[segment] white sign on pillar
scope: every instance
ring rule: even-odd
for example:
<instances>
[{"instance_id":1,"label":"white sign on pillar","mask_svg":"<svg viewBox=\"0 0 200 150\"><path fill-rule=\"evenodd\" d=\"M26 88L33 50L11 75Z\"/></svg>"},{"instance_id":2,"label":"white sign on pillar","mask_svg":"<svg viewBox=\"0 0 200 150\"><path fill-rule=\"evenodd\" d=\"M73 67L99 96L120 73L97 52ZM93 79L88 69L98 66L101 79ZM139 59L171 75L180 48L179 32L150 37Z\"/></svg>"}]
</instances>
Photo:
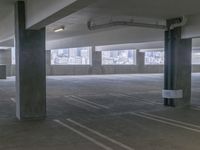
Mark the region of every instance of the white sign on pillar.
<instances>
[{"instance_id":1,"label":"white sign on pillar","mask_svg":"<svg viewBox=\"0 0 200 150\"><path fill-rule=\"evenodd\" d=\"M163 90L162 93L163 98L175 99L179 99L183 98L183 90Z\"/></svg>"}]
</instances>

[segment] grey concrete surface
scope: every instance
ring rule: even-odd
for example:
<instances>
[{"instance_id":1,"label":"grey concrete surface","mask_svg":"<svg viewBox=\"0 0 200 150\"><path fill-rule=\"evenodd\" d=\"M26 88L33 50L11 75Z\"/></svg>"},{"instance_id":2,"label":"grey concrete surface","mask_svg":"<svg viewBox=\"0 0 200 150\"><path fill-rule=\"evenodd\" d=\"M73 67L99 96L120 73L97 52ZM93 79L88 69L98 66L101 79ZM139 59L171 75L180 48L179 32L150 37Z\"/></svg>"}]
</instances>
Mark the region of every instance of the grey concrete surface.
<instances>
[{"instance_id":1,"label":"grey concrete surface","mask_svg":"<svg viewBox=\"0 0 200 150\"><path fill-rule=\"evenodd\" d=\"M26 20L25 1L17 1L15 4L15 28L16 50L16 87L17 91L16 108L16 114L18 118L22 120L27 119L44 119L46 116L46 66L45 55L46 57L45 50L45 28L41 28L40 30L32 30L26 29Z\"/></svg>"},{"instance_id":2,"label":"grey concrete surface","mask_svg":"<svg viewBox=\"0 0 200 150\"><path fill-rule=\"evenodd\" d=\"M144 73L146 74L153 73L163 73L164 67L163 65L145 65L143 71L137 69L141 67L133 65L122 66L118 65L106 65L101 67L103 71L104 74L125 74L140 73L140 71ZM58 76L63 75L90 75L91 71L91 66L87 65L85 66L81 65L54 65L46 64L46 71L47 75L55 76L58 75ZM193 65L192 71L195 73L196 73L200 72L200 66L198 65ZM12 65L11 68L11 75L14 76L15 74L15 65ZM100 73L100 70L99 71Z\"/></svg>"},{"instance_id":3,"label":"grey concrete surface","mask_svg":"<svg viewBox=\"0 0 200 150\"><path fill-rule=\"evenodd\" d=\"M177 100L175 97L167 98L165 96L165 105L167 106L186 107L190 105L191 97L191 77L192 67L191 62L192 55L191 57L192 51L192 39L183 39L181 38L182 32L182 28L180 27L176 27L172 29L170 27L175 23L176 23L177 19L171 19L167 20L167 29L169 29L165 31L165 50L164 48L165 53L164 82L164 86L165 90L173 90L171 91L177 90L181 90L182 92L182 98Z\"/></svg>"},{"instance_id":4,"label":"grey concrete surface","mask_svg":"<svg viewBox=\"0 0 200 150\"><path fill-rule=\"evenodd\" d=\"M91 150L104 150L110 148L114 150L199 150L200 126L200 122L199 118L200 112L200 92L200 74L193 74L192 97L192 104L190 108L180 109L169 108L163 106L163 100L161 97L161 92L163 85L163 75L157 74L144 75L145 74L127 75L81 76L67 76L47 77L47 109L48 117L46 121L18 121L15 117L15 80L12 76L5 80L0 80L0 150Z\"/></svg>"},{"instance_id":5,"label":"grey concrete surface","mask_svg":"<svg viewBox=\"0 0 200 150\"><path fill-rule=\"evenodd\" d=\"M0 65L0 79L6 79L7 77L6 71L7 69L6 65Z\"/></svg>"},{"instance_id":6,"label":"grey concrete surface","mask_svg":"<svg viewBox=\"0 0 200 150\"><path fill-rule=\"evenodd\" d=\"M102 63L102 52L100 51L96 51L96 50L95 46L93 46L91 52L91 63L92 61L88 74L102 74L104 73Z\"/></svg>"},{"instance_id":7,"label":"grey concrete surface","mask_svg":"<svg viewBox=\"0 0 200 150\"><path fill-rule=\"evenodd\" d=\"M104 72L104 74L127 74L138 73L142 72L146 74L153 73L163 73L164 67L163 65L145 65L143 71L140 70L140 71L137 69L141 67L133 65L122 66L118 65L106 65L101 67ZM50 63L47 63L46 66L46 71L47 75L55 76L66 75L90 75L91 71L91 66L87 65L86 66L80 65L50 65ZM197 73L200 72L200 66L198 65L193 65L192 68L193 73ZM11 68L11 76L15 76L15 65L12 65ZM49 58L49 56L45 58L47 58L46 60L50 59ZM48 60L47 62L49 62ZM100 73L100 70L99 71Z\"/></svg>"},{"instance_id":8,"label":"grey concrete surface","mask_svg":"<svg viewBox=\"0 0 200 150\"><path fill-rule=\"evenodd\" d=\"M144 53L137 53L137 65L101 65L101 59L99 55L100 52L95 53L92 55L96 57L92 60L94 65L51 65L51 54L49 50L47 50L46 53L46 74L49 75L81 75L100 74L123 74L142 73L147 73L145 74L152 73L163 73L164 71L164 65L144 65ZM2 57L5 61L7 66L7 75L10 76L15 76L15 69L16 69L15 65L10 65L11 58L7 57L6 60L5 60L3 52L2 54L0 50L0 57ZM200 65L193 65L192 67L192 71L197 73L200 72Z\"/></svg>"},{"instance_id":9,"label":"grey concrete surface","mask_svg":"<svg viewBox=\"0 0 200 150\"><path fill-rule=\"evenodd\" d=\"M6 49L1 49L0 52L0 64L2 64L6 65L6 76L11 76L12 75L11 73L12 67L11 69L12 64L11 59L11 49L8 49L4 50Z\"/></svg>"}]
</instances>

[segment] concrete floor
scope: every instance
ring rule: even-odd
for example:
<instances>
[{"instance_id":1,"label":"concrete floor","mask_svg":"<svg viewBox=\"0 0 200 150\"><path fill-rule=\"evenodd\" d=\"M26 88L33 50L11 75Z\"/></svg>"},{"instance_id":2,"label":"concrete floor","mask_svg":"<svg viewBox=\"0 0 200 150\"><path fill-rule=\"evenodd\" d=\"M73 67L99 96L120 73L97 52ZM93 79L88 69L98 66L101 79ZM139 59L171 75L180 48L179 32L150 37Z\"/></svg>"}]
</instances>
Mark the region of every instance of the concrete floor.
<instances>
[{"instance_id":1,"label":"concrete floor","mask_svg":"<svg viewBox=\"0 0 200 150\"><path fill-rule=\"evenodd\" d=\"M163 79L162 75L141 75L117 75L95 76L84 76L52 77L47 77L47 101L48 117L46 121L40 122L35 121L21 122L15 118L15 95L14 78L9 78L6 80L0 80L0 150L199 150L200 144L200 105L200 74L193 74L192 103L191 108L185 109L181 109L167 108L162 105L163 101L161 97L161 92L163 85Z\"/></svg>"}]
</instances>

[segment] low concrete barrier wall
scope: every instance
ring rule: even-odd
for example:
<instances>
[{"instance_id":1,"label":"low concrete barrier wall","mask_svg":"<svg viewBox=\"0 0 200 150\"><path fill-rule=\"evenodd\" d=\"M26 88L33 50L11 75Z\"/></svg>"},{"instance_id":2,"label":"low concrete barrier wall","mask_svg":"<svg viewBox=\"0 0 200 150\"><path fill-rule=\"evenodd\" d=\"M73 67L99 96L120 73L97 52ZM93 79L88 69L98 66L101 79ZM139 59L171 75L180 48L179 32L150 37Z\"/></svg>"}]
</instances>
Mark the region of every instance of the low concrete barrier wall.
<instances>
[{"instance_id":1,"label":"low concrete barrier wall","mask_svg":"<svg viewBox=\"0 0 200 150\"><path fill-rule=\"evenodd\" d=\"M100 74L133 74L142 73L146 74L155 73L164 73L164 65L145 65L142 67L140 67L136 65L104 65L99 67L95 67L95 68L90 65L49 65L47 66L46 67L46 71L47 75L81 75ZM192 70L194 72L200 72L200 65L193 65ZM13 65L9 68L11 68L11 76L14 76L15 74L15 66Z\"/></svg>"}]
</instances>

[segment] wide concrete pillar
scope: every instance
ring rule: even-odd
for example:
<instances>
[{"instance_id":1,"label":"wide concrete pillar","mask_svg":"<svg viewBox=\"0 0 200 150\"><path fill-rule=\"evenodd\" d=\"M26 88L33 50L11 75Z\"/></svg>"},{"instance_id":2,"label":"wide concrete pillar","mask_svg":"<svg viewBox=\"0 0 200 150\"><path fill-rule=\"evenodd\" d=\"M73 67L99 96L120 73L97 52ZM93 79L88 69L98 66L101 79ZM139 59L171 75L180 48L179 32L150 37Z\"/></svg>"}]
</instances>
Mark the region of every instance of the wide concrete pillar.
<instances>
[{"instance_id":1,"label":"wide concrete pillar","mask_svg":"<svg viewBox=\"0 0 200 150\"><path fill-rule=\"evenodd\" d=\"M100 51L96 51L96 49L94 45L92 48L92 56L91 54L92 58L92 63L91 70L91 74L102 74L103 73L102 64L102 52Z\"/></svg>"},{"instance_id":2,"label":"wide concrete pillar","mask_svg":"<svg viewBox=\"0 0 200 150\"><path fill-rule=\"evenodd\" d=\"M181 39L181 27L177 27L172 29L170 28L172 24L176 23L180 20L178 19L167 20L167 22L168 29L165 33L165 62L164 83L164 91L163 89L164 104L167 106L171 106L184 107L190 105L191 93L191 57L192 43L192 39Z\"/></svg>"},{"instance_id":3,"label":"wide concrete pillar","mask_svg":"<svg viewBox=\"0 0 200 150\"><path fill-rule=\"evenodd\" d=\"M46 50L46 75L51 75L51 50Z\"/></svg>"},{"instance_id":4,"label":"wide concrete pillar","mask_svg":"<svg viewBox=\"0 0 200 150\"><path fill-rule=\"evenodd\" d=\"M140 52L140 50L136 50L136 59L137 63L138 73L144 73L145 61L145 53L144 52Z\"/></svg>"},{"instance_id":5,"label":"wide concrete pillar","mask_svg":"<svg viewBox=\"0 0 200 150\"><path fill-rule=\"evenodd\" d=\"M25 120L44 119L46 116L46 84L45 61L45 29L35 30L27 30L25 26L25 4L22 0L15 3L15 29L16 51L16 86L17 90L16 107L16 113L17 117L21 120Z\"/></svg>"}]
</instances>

